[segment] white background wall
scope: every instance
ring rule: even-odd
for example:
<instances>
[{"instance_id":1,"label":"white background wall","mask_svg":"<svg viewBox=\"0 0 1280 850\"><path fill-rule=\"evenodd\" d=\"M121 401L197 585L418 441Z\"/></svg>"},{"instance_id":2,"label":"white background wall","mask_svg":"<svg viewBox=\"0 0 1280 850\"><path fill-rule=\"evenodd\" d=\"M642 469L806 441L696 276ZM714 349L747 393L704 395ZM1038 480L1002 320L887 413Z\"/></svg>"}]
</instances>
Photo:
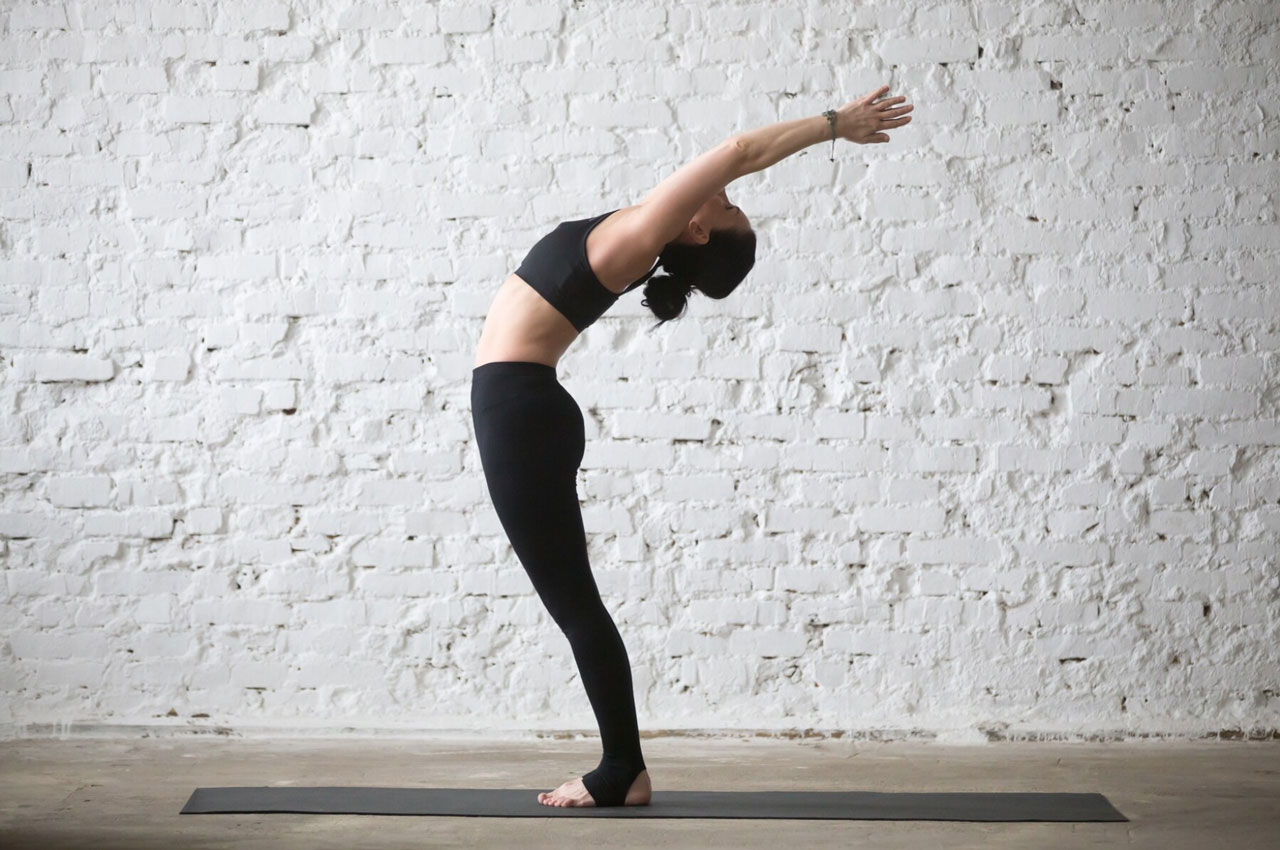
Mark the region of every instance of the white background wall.
<instances>
[{"instance_id":1,"label":"white background wall","mask_svg":"<svg viewBox=\"0 0 1280 850\"><path fill-rule=\"evenodd\" d=\"M557 222L635 203L659 178L733 131L819 113L887 83L915 103L914 121L882 146L821 145L730 187L761 236L758 266L730 300L695 298L685 318L659 329L632 292L568 351L559 376L587 414L588 444L579 482L597 582L629 645L643 729L769 729L967 740L1024 736L1267 735L1280 728L1280 292L1277 288L1280 3L1258 2L313 4L267 2L4 3L0 41L0 343L2 347L0 721L9 735L133 725L246 729L596 729L566 642L542 609L489 504L471 429L468 390L475 343L492 294L534 240Z\"/></svg>"}]
</instances>

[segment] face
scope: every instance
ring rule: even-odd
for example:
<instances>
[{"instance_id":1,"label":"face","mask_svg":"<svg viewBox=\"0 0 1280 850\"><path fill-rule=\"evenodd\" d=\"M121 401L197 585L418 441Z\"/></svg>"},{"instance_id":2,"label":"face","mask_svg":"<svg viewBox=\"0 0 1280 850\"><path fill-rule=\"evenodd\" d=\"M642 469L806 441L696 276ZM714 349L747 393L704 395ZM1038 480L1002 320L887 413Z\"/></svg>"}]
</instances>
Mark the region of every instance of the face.
<instances>
[{"instance_id":1,"label":"face","mask_svg":"<svg viewBox=\"0 0 1280 850\"><path fill-rule=\"evenodd\" d=\"M705 244L709 237L711 231L728 230L751 230L751 224L745 213L730 200L725 189L721 189L718 193L714 195L698 210L685 233L677 241Z\"/></svg>"}]
</instances>

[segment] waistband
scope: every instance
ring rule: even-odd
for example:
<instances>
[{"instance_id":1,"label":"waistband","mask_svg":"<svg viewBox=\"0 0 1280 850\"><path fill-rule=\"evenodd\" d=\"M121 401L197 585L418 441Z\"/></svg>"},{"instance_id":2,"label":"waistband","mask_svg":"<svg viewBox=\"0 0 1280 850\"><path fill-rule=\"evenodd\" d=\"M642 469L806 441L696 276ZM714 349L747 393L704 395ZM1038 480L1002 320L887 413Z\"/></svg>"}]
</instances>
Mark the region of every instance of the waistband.
<instances>
[{"instance_id":1,"label":"waistband","mask_svg":"<svg viewBox=\"0 0 1280 850\"><path fill-rule=\"evenodd\" d=\"M556 370L554 366L532 361L492 361L473 368L473 377L492 374L499 375L518 375L556 379Z\"/></svg>"}]
</instances>

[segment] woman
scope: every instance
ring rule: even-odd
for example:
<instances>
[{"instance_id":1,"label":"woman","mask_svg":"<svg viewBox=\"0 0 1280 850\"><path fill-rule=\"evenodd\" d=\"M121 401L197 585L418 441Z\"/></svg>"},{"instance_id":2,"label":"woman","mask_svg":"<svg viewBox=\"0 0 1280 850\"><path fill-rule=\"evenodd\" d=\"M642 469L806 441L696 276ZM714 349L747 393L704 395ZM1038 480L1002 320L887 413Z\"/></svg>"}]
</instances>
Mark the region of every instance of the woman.
<instances>
[{"instance_id":1,"label":"woman","mask_svg":"<svg viewBox=\"0 0 1280 850\"><path fill-rule=\"evenodd\" d=\"M565 221L537 242L498 291L490 307L476 353L471 393L473 423L487 486L503 528L543 603L568 640L601 732L603 757L596 769L537 797L542 804L554 806L648 805L653 791L641 752L629 662L624 643L599 594L590 570L575 477L586 446L581 409L556 378L556 363L578 334L602 315L621 294L648 280L643 303L663 322L680 316L693 289L713 298L726 298L754 264L755 234L746 215L728 199L725 186L740 177L764 169L805 147L838 137L863 144L889 141L885 131L909 122L910 105L891 108L905 97L878 99L889 90L886 85L864 97L818 116L779 123L732 136L662 180L640 203L585 219ZM649 280L659 264L666 274Z\"/></svg>"}]
</instances>

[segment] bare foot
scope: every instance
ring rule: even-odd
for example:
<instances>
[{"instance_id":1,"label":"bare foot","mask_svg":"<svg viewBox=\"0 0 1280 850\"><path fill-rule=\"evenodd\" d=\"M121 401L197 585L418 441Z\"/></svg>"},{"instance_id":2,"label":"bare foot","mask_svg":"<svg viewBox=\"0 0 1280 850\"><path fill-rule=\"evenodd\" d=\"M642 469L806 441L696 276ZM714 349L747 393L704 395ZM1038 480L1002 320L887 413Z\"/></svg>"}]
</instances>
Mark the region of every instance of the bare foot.
<instances>
[{"instance_id":1,"label":"bare foot","mask_svg":"<svg viewBox=\"0 0 1280 850\"><path fill-rule=\"evenodd\" d=\"M539 802L545 805L562 807L573 806L596 806L580 777L566 782L552 792L543 792L538 795ZM625 798L624 805L646 805L650 803L652 794L652 786L646 769L640 772L632 783Z\"/></svg>"}]
</instances>

